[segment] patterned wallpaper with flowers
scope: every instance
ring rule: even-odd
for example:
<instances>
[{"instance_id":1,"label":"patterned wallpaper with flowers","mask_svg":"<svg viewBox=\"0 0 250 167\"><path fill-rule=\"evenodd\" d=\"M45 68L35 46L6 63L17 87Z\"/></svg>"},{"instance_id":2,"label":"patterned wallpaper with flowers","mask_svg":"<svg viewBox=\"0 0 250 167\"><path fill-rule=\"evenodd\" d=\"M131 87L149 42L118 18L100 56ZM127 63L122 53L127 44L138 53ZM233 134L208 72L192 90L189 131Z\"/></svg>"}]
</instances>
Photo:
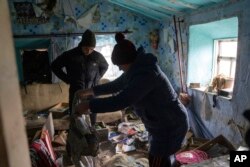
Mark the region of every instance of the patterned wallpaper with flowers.
<instances>
[{"instance_id":1,"label":"patterned wallpaper with flowers","mask_svg":"<svg viewBox=\"0 0 250 167\"><path fill-rule=\"evenodd\" d=\"M162 23L132 12L112 4L106 1L98 0L17 0L10 0L9 2L13 33L15 35L31 35L35 36L39 35L62 34L67 34L69 36L57 38L55 37L51 38L53 43L57 43L60 53L70 48L69 45L65 45L65 43L70 43L66 41L69 40L76 39L68 34L73 33L82 33L88 28L95 32L112 32L128 30L133 32L126 35L126 38L134 42L137 47L142 46L145 48L146 52L150 52L154 54L158 57L160 65L169 78L175 89L178 91L180 90L179 71L176 53L176 49L174 45L175 40L173 39L175 36L172 22L166 22ZM158 41L159 43L157 47L153 46L150 35L156 30L158 30Z\"/></svg>"},{"instance_id":2,"label":"patterned wallpaper with flowers","mask_svg":"<svg viewBox=\"0 0 250 167\"><path fill-rule=\"evenodd\" d=\"M176 26L176 29L175 28L173 19L168 22L160 23L160 40L158 50L157 48L157 53L160 65L162 68L164 72L168 77L174 88L177 92L186 92L187 87L186 85L187 71L186 73L187 65L187 36L187 31L185 23L180 23L180 26ZM176 30L178 37L178 42L176 39ZM178 43L178 49L177 46L177 41ZM181 79L182 77L182 81L181 83Z\"/></svg>"}]
</instances>

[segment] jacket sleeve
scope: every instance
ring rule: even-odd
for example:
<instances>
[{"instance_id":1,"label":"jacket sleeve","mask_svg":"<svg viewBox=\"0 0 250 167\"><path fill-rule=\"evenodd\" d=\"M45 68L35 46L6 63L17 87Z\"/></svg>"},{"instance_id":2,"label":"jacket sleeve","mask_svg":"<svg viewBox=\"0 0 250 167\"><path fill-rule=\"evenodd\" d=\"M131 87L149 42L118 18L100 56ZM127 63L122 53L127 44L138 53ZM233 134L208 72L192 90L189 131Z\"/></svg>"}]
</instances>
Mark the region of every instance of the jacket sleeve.
<instances>
[{"instance_id":1,"label":"jacket sleeve","mask_svg":"<svg viewBox=\"0 0 250 167\"><path fill-rule=\"evenodd\" d=\"M66 59L66 53L64 53L58 57L52 62L51 67L52 70L57 77L66 83L69 84L70 82L68 75L63 71L63 67L67 66L66 65L67 60Z\"/></svg>"},{"instance_id":2,"label":"jacket sleeve","mask_svg":"<svg viewBox=\"0 0 250 167\"><path fill-rule=\"evenodd\" d=\"M89 103L91 112L96 113L112 112L123 109L127 107L135 104L143 98L153 89L156 84L149 82L154 80L150 74L140 74L142 75L135 76L123 90L116 95L110 97L102 98L95 98L89 101L91 102Z\"/></svg>"},{"instance_id":3,"label":"jacket sleeve","mask_svg":"<svg viewBox=\"0 0 250 167\"><path fill-rule=\"evenodd\" d=\"M119 92L124 86L125 85L124 80L124 74L122 75L113 81L109 82L104 84L98 85L94 87L93 88L94 93L96 96L103 95L111 94Z\"/></svg>"}]
</instances>

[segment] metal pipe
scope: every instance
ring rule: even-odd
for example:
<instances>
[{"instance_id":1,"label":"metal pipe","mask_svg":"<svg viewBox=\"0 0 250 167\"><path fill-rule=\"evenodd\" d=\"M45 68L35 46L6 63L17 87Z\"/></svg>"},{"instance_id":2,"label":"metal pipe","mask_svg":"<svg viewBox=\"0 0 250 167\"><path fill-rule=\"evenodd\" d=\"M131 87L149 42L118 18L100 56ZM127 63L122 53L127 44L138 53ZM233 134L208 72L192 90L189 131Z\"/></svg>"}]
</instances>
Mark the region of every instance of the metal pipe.
<instances>
[{"instance_id":1,"label":"metal pipe","mask_svg":"<svg viewBox=\"0 0 250 167\"><path fill-rule=\"evenodd\" d=\"M19 35L15 35L12 37L17 38L42 38L57 37L61 37L76 36L80 36L84 33L54 33L50 34L35 34ZM112 32L93 32L97 35L113 34L117 33L119 31L116 31ZM132 33L132 31L124 30L126 31L120 31L125 34Z\"/></svg>"},{"instance_id":2,"label":"metal pipe","mask_svg":"<svg viewBox=\"0 0 250 167\"><path fill-rule=\"evenodd\" d=\"M181 88L181 92L184 92L183 87L183 83L182 68L181 61L179 51L178 33L176 23L176 19L174 14L173 18L174 20L174 24L175 32L176 40L177 52L179 65L180 75L180 80Z\"/></svg>"}]
</instances>

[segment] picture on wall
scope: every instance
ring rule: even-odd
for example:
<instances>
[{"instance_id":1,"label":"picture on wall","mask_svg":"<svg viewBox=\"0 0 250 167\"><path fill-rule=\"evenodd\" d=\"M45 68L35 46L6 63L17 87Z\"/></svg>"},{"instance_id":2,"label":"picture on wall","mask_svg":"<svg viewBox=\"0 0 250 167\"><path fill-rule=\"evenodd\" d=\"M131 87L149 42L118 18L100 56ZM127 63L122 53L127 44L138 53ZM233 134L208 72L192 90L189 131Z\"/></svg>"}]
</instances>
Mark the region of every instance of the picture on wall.
<instances>
[{"instance_id":1,"label":"picture on wall","mask_svg":"<svg viewBox=\"0 0 250 167\"><path fill-rule=\"evenodd\" d=\"M34 9L34 5L30 2L12 2L14 3L14 7L16 12L17 19L17 23L22 24L40 24L48 22L48 18L43 17L42 15L38 17L37 16L36 11Z\"/></svg>"}]
</instances>

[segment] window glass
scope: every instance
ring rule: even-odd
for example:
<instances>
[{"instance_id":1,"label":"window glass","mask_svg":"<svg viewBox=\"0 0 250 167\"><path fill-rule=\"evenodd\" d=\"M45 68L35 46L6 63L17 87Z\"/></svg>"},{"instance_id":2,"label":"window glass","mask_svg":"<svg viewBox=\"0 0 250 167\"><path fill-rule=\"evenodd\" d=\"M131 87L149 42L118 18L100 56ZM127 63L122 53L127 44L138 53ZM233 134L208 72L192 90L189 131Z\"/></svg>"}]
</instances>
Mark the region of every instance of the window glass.
<instances>
[{"instance_id":1,"label":"window glass","mask_svg":"<svg viewBox=\"0 0 250 167\"><path fill-rule=\"evenodd\" d=\"M223 60L222 58L218 64L218 73L216 74L221 75L230 76L230 70L231 72L230 67L231 61L229 60Z\"/></svg>"},{"instance_id":2,"label":"window glass","mask_svg":"<svg viewBox=\"0 0 250 167\"><path fill-rule=\"evenodd\" d=\"M109 67L107 71L104 75L103 78L111 80L113 80L120 76L123 72L115 65L114 66L111 60L111 55L114 47L116 43L114 36L115 35L96 35L97 42L95 50L102 53L109 65Z\"/></svg>"},{"instance_id":3,"label":"window glass","mask_svg":"<svg viewBox=\"0 0 250 167\"><path fill-rule=\"evenodd\" d=\"M214 56L217 56L217 71L216 75L222 75L226 77L234 78L235 74L236 63L237 51L237 39L218 39L220 40L215 40L215 46L218 46L216 47L215 48L215 53L218 53Z\"/></svg>"},{"instance_id":4,"label":"window glass","mask_svg":"<svg viewBox=\"0 0 250 167\"><path fill-rule=\"evenodd\" d=\"M237 41L223 41L221 42L220 43L220 56L227 57L236 57L237 51Z\"/></svg>"}]
</instances>

